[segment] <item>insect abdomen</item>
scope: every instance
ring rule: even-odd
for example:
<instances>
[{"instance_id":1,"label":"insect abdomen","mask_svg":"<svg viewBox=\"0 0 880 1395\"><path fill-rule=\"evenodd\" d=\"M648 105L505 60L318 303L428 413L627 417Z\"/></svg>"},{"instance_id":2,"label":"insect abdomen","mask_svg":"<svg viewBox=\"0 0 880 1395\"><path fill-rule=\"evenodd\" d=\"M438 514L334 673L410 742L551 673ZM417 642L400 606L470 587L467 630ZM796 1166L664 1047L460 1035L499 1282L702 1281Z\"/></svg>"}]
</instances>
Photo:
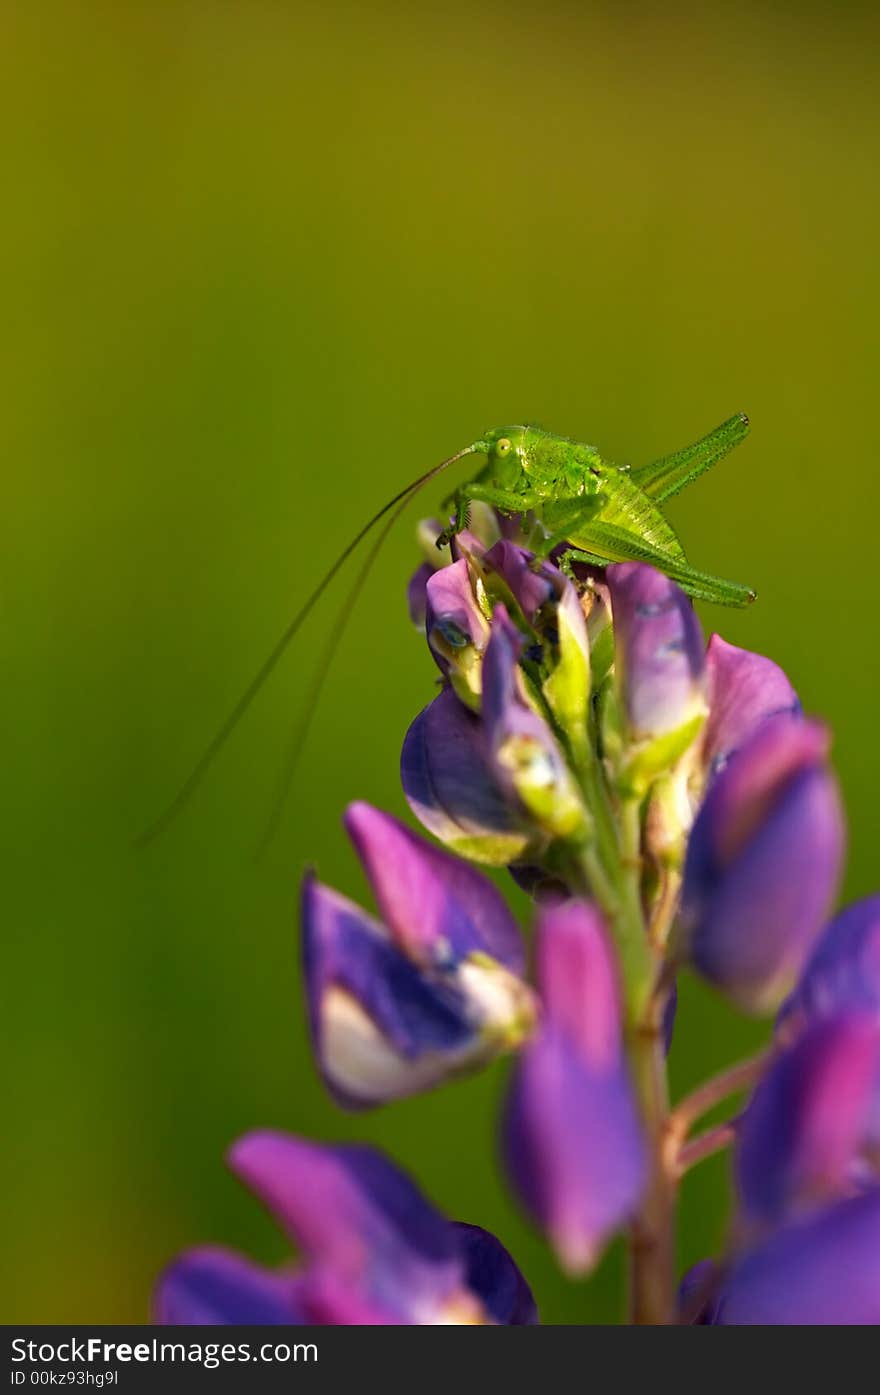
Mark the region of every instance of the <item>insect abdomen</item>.
<instances>
[{"instance_id":1,"label":"insect abdomen","mask_svg":"<svg viewBox=\"0 0 880 1395\"><path fill-rule=\"evenodd\" d=\"M596 520L626 528L647 542L680 560L685 560L685 553L676 533L655 504L634 482L627 472L614 468L608 472L603 484L603 491L607 500L597 515Z\"/></svg>"}]
</instances>

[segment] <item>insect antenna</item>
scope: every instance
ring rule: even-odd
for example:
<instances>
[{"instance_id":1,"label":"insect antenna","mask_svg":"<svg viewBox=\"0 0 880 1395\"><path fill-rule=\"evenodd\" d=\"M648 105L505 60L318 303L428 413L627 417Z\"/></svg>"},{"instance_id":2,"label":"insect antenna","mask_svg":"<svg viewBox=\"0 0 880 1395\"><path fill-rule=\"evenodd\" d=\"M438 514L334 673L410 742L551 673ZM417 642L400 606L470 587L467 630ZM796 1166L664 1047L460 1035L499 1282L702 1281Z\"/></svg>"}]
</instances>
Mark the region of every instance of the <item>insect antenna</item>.
<instances>
[{"instance_id":1,"label":"insect antenna","mask_svg":"<svg viewBox=\"0 0 880 1395\"><path fill-rule=\"evenodd\" d=\"M411 496L407 495L397 506L380 531L339 609L327 643L323 649L308 689L302 712L296 723L283 768L277 782L271 810L256 854L258 861L266 853L277 832L324 684L362 588L394 524L410 501Z\"/></svg>"},{"instance_id":2,"label":"insect antenna","mask_svg":"<svg viewBox=\"0 0 880 1395\"><path fill-rule=\"evenodd\" d=\"M477 441L424 473L388 501L357 533L346 548L342 550L286 627L276 643L209 743L175 796L162 812L135 840L135 846L142 847L150 843L166 829L188 802L283 656L292 641L348 557L386 514L395 509L371 552L364 570L357 580L361 583L373 562L391 526L405 505L431 480L459 459L482 448L482 444ZM322 659L318 671L323 683L342 629L338 628Z\"/></svg>"}]
</instances>

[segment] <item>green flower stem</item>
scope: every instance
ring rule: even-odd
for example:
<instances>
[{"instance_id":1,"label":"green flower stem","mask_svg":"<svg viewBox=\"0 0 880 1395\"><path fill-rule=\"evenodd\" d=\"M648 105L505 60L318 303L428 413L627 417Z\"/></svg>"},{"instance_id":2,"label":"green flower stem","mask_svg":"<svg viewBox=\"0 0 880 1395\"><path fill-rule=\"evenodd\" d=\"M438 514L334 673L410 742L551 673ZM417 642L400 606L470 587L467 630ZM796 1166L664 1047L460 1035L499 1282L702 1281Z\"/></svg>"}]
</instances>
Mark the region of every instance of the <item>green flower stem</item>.
<instances>
[{"instance_id":1,"label":"green flower stem","mask_svg":"<svg viewBox=\"0 0 880 1395\"><path fill-rule=\"evenodd\" d=\"M632 1322L639 1324L668 1324L674 1320L675 1298L674 1224L678 1174L669 1164L669 1105L663 1022L670 985L662 979L663 951L678 905L678 878L671 877L651 916L650 934L642 904L641 798L629 792L614 806L599 757L590 741L588 757L573 760L586 805L593 818L593 839L574 856L570 880L576 892L596 898L607 918L619 951L623 981L629 1058L648 1147L649 1175L641 1207L630 1229L630 1285Z\"/></svg>"},{"instance_id":2,"label":"green flower stem","mask_svg":"<svg viewBox=\"0 0 880 1395\"><path fill-rule=\"evenodd\" d=\"M620 835L618 858L621 898L621 905L616 927L621 951L628 1019L630 1024L638 1028L648 1011L655 984L657 965L647 937L641 894L642 867L641 846L640 801L633 797L622 800L619 813Z\"/></svg>"},{"instance_id":3,"label":"green flower stem","mask_svg":"<svg viewBox=\"0 0 880 1395\"><path fill-rule=\"evenodd\" d=\"M594 818L594 841L581 850L575 875L579 892L595 897L607 917L620 954L627 1019L631 1024L640 1021L649 1004L654 984L655 962L647 939L640 898L639 815L638 805L624 819L619 833L598 759L594 757L577 770L586 803Z\"/></svg>"}]
</instances>

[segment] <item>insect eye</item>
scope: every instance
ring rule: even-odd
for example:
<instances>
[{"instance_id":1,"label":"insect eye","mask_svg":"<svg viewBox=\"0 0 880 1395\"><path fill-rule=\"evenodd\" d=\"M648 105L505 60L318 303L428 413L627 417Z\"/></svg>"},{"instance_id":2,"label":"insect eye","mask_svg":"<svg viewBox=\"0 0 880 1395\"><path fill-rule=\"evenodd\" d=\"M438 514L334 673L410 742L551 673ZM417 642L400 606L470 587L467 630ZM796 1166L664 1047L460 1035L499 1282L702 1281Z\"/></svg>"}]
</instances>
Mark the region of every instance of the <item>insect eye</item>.
<instances>
[{"instance_id":1,"label":"insect eye","mask_svg":"<svg viewBox=\"0 0 880 1395\"><path fill-rule=\"evenodd\" d=\"M511 441L507 438L501 438L497 443L497 453L500 455L505 455L511 450Z\"/></svg>"}]
</instances>

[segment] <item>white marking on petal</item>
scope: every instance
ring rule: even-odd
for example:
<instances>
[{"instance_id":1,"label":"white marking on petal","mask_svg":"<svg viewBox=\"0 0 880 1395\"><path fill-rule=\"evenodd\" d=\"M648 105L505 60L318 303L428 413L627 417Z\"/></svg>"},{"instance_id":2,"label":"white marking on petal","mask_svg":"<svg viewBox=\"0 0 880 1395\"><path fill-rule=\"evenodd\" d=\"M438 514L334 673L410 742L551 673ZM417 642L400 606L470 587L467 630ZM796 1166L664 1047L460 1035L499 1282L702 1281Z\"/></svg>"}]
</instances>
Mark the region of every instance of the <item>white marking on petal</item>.
<instances>
[{"instance_id":1,"label":"white marking on petal","mask_svg":"<svg viewBox=\"0 0 880 1395\"><path fill-rule=\"evenodd\" d=\"M485 1055L485 1046L477 1036L454 1052L426 1051L410 1061L401 1055L368 1015L360 1003L347 991L334 984L324 993L321 1006L321 1052L324 1068L335 1086L352 1098L368 1103L399 1098L430 1088L454 1072L476 1063Z\"/></svg>"}]
</instances>

